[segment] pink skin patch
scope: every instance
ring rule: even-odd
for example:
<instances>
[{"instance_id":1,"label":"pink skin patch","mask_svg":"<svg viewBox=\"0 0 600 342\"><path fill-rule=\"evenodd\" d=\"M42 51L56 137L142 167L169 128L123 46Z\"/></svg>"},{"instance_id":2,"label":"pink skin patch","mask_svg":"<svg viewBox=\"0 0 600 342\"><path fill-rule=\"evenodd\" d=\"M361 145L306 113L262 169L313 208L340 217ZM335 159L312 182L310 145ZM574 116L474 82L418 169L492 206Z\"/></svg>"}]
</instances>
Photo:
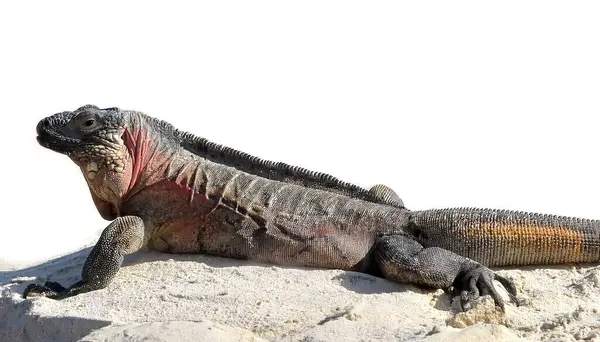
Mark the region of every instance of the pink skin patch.
<instances>
[{"instance_id":1,"label":"pink skin patch","mask_svg":"<svg viewBox=\"0 0 600 342\"><path fill-rule=\"evenodd\" d=\"M130 132L126 127L123 136L124 143L128 150L132 158L132 170L131 177L127 192L131 191L134 186L140 177L142 171L142 167L145 163L144 157L148 151L148 137L147 130L143 129Z\"/></svg>"},{"instance_id":2,"label":"pink skin patch","mask_svg":"<svg viewBox=\"0 0 600 342\"><path fill-rule=\"evenodd\" d=\"M314 235L317 236L321 237L330 236L335 234L335 230L329 227L325 227L321 226L314 229Z\"/></svg>"}]
</instances>

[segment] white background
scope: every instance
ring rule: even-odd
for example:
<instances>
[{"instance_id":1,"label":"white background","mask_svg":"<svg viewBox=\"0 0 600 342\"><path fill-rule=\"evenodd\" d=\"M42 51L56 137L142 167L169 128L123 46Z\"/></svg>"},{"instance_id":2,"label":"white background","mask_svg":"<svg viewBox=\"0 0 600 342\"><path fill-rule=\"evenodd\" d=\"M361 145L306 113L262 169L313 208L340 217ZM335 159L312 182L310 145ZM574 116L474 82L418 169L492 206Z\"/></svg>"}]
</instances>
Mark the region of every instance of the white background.
<instances>
[{"instance_id":1,"label":"white background","mask_svg":"<svg viewBox=\"0 0 600 342\"><path fill-rule=\"evenodd\" d=\"M65 157L40 147L35 140L35 124L45 116L87 104L140 110L212 140L263 157L330 173L366 187L379 182L393 186L411 209L469 206L514 209L600 219L599 127L596 119L600 110L600 10L598 2L587 1L439 1L398 2L346 1L229 1L193 2L105 1L92 5L81 2L3 2L0 8L1 195L0 258L13 263L29 263L72 251L93 240L106 225L95 210L79 169Z\"/></svg>"}]
</instances>

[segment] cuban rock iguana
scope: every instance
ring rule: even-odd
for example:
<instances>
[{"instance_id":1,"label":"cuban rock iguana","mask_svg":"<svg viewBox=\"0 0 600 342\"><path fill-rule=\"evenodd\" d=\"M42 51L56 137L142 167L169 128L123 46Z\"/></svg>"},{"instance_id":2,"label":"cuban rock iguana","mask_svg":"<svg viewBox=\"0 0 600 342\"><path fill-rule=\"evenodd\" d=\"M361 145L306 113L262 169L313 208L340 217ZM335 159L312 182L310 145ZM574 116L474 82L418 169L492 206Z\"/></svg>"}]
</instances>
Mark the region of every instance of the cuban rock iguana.
<instances>
[{"instance_id":1,"label":"cuban rock iguana","mask_svg":"<svg viewBox=\"0 0 600 342\"><path fill-rule=\"evenodd\" d=\"M497 306L504 310L504 304L492 281L497 280L507 291L511 300L516 302L516 289L512 281L497 274L488 268L494 266L596 262L600 260L600 221L502 210L462 208L413 211L406 209L400 197L386 186L378 185L368 190L327 175L282 163L267 161L218 144L177 129L168 123L136 111L86 105L74 111L64 111L41 120L37 126L37 140L40 145L68 156L79 166L87 182L94 203L103 219L112 221L105 229L84 263L81 280L66 288L55 282L48 282L44 285L30 284L25 291L23 297L39 296L60 299L106 287L117 274L126 255L147 247L154 250L173 253L200 253L279 264L351 270L378 275L394 281L442 289L459 296L462 310L468 310L478 296L491 295Z\"/></svg>"}]
</instances>

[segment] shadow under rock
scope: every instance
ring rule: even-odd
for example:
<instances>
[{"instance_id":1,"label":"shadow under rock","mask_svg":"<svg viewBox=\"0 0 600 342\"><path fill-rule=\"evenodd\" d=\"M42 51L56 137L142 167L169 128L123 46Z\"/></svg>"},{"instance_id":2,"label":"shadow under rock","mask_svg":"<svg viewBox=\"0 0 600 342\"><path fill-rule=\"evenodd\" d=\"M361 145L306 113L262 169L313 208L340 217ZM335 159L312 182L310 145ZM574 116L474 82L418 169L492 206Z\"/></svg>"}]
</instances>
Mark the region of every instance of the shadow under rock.
<instances>
[{"instance_id":1,"label":"shadow under rock","mask_svg":"<svg viewBox=\"0 0 600 342\"><path fill-rule=\"evenodd\" d=\"M206 264L207 266L217 268L235 267L244 266L275 266L271 264L257 262L250 260L239 259L224 257L214 256L206 254L177 254L167 253L149 250L142 250L126 256L124 260L123 267L148 262L174 260L180 262L193 262Z\"/></svg>"},{"instance_id":2,"label":"shadow under rock","mask_svg":"<svg viewBox=\"0 0 600 342\"><path fill-rule=\"evenodd\" d=\"M65 341L76 341L88 335L95 330L105 327L113 322L75 317L42 317L31 315L23 315L16 327L12 327L6 330L0 330L0 341L28 342Z\"/></svg>"},{"instance_id":3,"label":"shadow under rock","mask_svg":"<svg viewBox=\"0 0 600 342\"><path fill-rule=\"evenodd\" d=\"M0 284L10 282L10 278L25 277L33 277L48 278L49 274L52 274L52 280L56 280L62 274L69 273L75 269L81 268L93 247L89 247L78 251L46 261L42 263L20 269L3 271L0 271ZM145 262L174 260L179 261L201 262L211 267L232 267L248 265L273 266L269 264L259 263L247 260L220 257L201 254L176 254L164 253L147 250L142 250L133 254L125 256L122 267L125 267Z\"/></svg>"},{"instance_id":4,"label":"shadow under rock","mask_svg":"<svg viewBox=\"0 0 600 342\"><path fill-rule=\"evenodd\" d=\"M419 291L419 288L409 284L398 283L365 273L350 271L345 271L345 272L332 278L335 281L340 285L351 291L363 294L374 294L398 292L411 291Z\"/></svg>"},{"instance_id":5,"label":"shadow under rock","mask_svg":"<svg viewBox=\"0 0 600 342\"><path fill-rule=\"evenodd\" d=\"M89 334L94 330L110 325L110 321L76 317L64 316L60 316L60 312L56 312L56 316L42 316L31 313L36 303L28 300L17 303L10 297L2 296L0 302L0 341L28 342L47 341L75 341Z\"/></svg>"},{"instance_id":6,"label":"shadow under rock","mask_svg":"<svg viewBox=\"0 0 600 342\"><path fill-rule=\"evenodd\" d=\"M23 291L27 285L34 281L27 278L36 278L40 284L48 280L55 281L61 284L69 284L79 280L81 271L86 259L93 247L89 247L72 253L46 261L42 263L21 269L6 271L0 271L0 285L13 284L21 284L14 288L16 291ZM160 252L144 249L130 255L125 256L122 268L134 265L148 262L165 261L174 260L178 262L189 262L202 263L210 267L217 268L222 268L246 266L275 267L286 269L300 269L308 271L318 269L309 267L282 265L260 262L251 260L239 259L215 256L204 254L173 254Z\"/></svg>"},{"instance_id":7,"label":"shadow under rock","mask_svg":"<svg viewBox=\"0 0 600 342\"><path fill-rule=\"evenodd\" d=\"M88 247L70 254L55 258L36 265L30 266L25 268L0 272L0 285L11 283L13 278L34 277L38 277L41 279L45 279L52 275L52 278L63 278L77 269L81 268L92 248L93 247Z\"/></svg>"}]
</instances>

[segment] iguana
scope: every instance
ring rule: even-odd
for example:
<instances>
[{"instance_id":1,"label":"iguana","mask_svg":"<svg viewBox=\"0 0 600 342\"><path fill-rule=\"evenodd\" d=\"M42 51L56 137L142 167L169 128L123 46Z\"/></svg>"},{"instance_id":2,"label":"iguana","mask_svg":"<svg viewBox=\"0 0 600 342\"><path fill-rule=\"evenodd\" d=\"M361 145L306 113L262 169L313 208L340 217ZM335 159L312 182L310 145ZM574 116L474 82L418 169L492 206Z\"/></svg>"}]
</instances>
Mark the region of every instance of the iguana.
<instances>
[{"instance_id":1,"label":"iguana","mask_svg":"<svg viewBox=\"0 0 600 342\"><path fill-rule=\"evenodd\" d=\"M443 289L460 296L461 309L468 310L475 299L482 295L491 295L497 306L504 310L504 303L493 282L497 280L507 291L511 300L516 302L516 289L513 282L487 268L494 266L596 262L600 260L600 221L502 210L464 208L409 211L398 195L385 185L377 185L368 190L329 175L282 163L267 161L177 129L166 122L137 111L86 105L74 111L66 111L42 119L36 127L39 145L68 156L79 166L86 180L95 206L104 219L112 221L105 229L84 263L81 280L66 288L55 282L48 282L44 285L30 284L25 291L23 297L39 296L60 299L107 287L118 272L125 256L146 246L154 250L172 253L199 253L279 264L351 270L382 276L393 281Z\"/></svg>"}]
</instances>

